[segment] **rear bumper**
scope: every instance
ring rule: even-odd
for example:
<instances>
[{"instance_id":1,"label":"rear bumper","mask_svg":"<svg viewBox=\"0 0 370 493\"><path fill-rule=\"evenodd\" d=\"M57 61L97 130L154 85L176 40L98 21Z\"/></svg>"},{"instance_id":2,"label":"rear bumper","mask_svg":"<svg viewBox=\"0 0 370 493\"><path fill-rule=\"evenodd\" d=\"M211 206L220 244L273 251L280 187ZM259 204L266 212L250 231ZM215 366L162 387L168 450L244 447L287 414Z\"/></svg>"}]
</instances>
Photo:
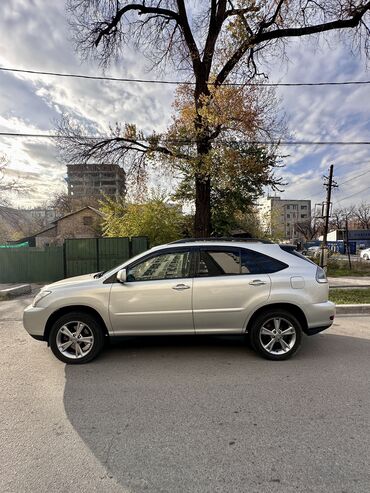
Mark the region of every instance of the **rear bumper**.
<instances>
[{"instance_id":1,"label":"rear bumper","mask_svg":"<svg viewBox=\"0 0 370 493\"><path fill-rule=\"evenodd\" d=\"M335 315L335 304L329 301L326 302L313 304L306 307L306 311L307 327L305 331L306 335L313 335L322 331L330 327L333 323Z\"/></svg>"},{"instance_id":2,"label":"rear bumper","mask_svg":"<svg viewBox=\"0 0 370 493\"><path fill-rule=\"evenodd\" d=\"M312 328L311 329L307 328L305 331L306 335L311 336L323 331L329 328L332 324L324 326L320 327Z\"/></svg>"}]
</instances>

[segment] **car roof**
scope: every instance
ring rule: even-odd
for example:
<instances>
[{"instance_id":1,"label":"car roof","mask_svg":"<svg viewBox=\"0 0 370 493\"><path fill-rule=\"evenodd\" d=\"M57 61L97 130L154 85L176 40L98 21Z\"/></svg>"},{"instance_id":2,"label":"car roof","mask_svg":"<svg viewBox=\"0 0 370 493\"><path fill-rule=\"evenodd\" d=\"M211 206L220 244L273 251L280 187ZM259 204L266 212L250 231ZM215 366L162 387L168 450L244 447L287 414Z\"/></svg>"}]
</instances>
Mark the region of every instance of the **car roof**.
<instances>
[{"instance_id":1,"label":"car roof","mask_svg":"<svg viewBox=\"0 0 370 493\"><path fill-rule=\"evenodd\" d=\"M257 251L270 251L274 249L277 249L281 251L279 244L270 242L265 242L257 240L239 239L233 240L235 239L219 239L215 238L211 240L197 239L193 239L190 241L177 241L166 244L159 245L151 248L150 251L158 251L164 249L174 248L199 247L223 247L221 246L237 248L239 247L248 248L252 248Z\"/></svg>"},{"instance_id":2,"label":"car roof","mask_svg":"<svg viewBox=\"0 0 370 493\"><path fill-rule=\"evenodd\" d=\"M230 242L235 243L233 242L244 243L257 243L270 244L274 242L265 239L255 238L231 237L207 237L203 238L186 238L174 241L169 244L195 243L207 243Z\"/></svg>"}]
</instances>

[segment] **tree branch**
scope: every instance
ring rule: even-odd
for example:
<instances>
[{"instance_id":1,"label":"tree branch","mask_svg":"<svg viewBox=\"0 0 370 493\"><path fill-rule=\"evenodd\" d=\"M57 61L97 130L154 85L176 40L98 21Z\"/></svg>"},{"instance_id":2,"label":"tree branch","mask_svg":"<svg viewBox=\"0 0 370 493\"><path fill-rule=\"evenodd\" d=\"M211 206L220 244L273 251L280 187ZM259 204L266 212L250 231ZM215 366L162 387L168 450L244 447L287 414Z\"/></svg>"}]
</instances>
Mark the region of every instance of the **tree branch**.
<instances>
[{"instance_id":1,"label":"tree branch","mask_svg":"<svg viewBox=\"0 0 370 493\"><path fill-rule=\"evenodd\" d=\"M215 46L224 21L225 17L226 6L227 0L220 0L217 7L217 0L212 0L211 11L208 33L205 45L204 52L203 62L205 66L206 74L206 78L208 79L210 72L215 49Z\"/></svg>"},{"instance_id":2,"label":"tree branch","mask_svg":"<svg viewBox=\"0 0 370 493\"><path fill-rule=\"evenodd\" d=\"M116 28L120 21L123 15L130 11L137 11L139 15L150 14L154 14L158 16L164 17L175 20L176 22L180 23L180 17L178 13L169 9L164 8L147 6L144 4L129 4L124 7L118 10L115 15L110 22L106 22L106 27L100 31L94 44L97 47L104 36L110 35L112 31Z\"/></svg>"},{"instance_id":3,"label":"tree branch","mask_svg":"<svg viewBox=\"0 0 370 493\"><path fill-rule=\"evenodd\" d=\"M193 34L189 24L188 18L185 5L183 0L177 0L178 9L179 15L179 20L178 22L182 28L183 35L193 62L193 66L195 71L199 71L201 63L200 57L199 50L193 36Z\"/></svg>"},{"instance_id":4,"label":"tree branch","mask_svg":"<svg viewBox=\"0 0 370 493\"><path fill-rule=\"evenodd\" d=\"M269 27L274 24L280 11L283 4L286 0L279 0L278 4L273 15L270 20L266 22L262 22L260 26L260 32L265 29Z\"/></svg>"},{"instance_id":5,"label":"tree branch","mask_svg":"<svg viewBox=\"0 0 370 493\"><path fill-rule=\"evenodd\" d=\"M370 1L363 5L363 6L353 10L351 18L345 19L339 19L310 26L304 26L293 28L281 28L270 31L264 31L259 29L257 34L246 39L238 48L225 64L217 76L214 84L218 86L222 84L230 73L248 50L253 48L260 43L277 39L292 37L299 37L339 29L353 28L359 25L363 17L370 9ZM282 3L280 0L279 5Z\"/></svg>"}]
</instances>

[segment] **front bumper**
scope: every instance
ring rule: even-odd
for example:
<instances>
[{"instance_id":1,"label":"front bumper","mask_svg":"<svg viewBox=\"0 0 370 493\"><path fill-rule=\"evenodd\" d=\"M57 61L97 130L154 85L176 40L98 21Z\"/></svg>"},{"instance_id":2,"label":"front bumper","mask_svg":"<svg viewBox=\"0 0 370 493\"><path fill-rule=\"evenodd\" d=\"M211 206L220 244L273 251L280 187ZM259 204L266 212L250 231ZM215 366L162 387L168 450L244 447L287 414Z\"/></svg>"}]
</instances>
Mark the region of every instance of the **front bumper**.
<instances>
[{"instance_id":1,"label":"front bumper","mask_svg":"<svg viewBox=\"0 0 370 493\"><path fill-rule=\"evenodd\" d=\"M46 324L49 314L45 308L36 306L36 307L30 305L25 308L23 315L23 325L26 331L33 337L38 340L44 340L44 335Z\"/></svg>"}]
</instances>

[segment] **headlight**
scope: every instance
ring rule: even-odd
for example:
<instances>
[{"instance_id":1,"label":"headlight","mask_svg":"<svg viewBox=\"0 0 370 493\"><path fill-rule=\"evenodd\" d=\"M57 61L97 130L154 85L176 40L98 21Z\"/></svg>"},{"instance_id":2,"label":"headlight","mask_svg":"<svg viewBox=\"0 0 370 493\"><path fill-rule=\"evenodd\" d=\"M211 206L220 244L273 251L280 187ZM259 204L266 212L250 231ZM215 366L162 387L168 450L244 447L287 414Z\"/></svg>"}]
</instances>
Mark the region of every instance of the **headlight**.
<instances>
[{"instance_id":1,"label":"headlight","mask_svg":"<svg viewBox=\"0 0 370 493\"><path fill-rule=\"evenodd\" d=\"M50 292L52 291L48 291L44 290L46 291L40 291L35 297L32 303L32 306L35 307L42 299L52 293Z\"/></svg>"}]
</instances>

